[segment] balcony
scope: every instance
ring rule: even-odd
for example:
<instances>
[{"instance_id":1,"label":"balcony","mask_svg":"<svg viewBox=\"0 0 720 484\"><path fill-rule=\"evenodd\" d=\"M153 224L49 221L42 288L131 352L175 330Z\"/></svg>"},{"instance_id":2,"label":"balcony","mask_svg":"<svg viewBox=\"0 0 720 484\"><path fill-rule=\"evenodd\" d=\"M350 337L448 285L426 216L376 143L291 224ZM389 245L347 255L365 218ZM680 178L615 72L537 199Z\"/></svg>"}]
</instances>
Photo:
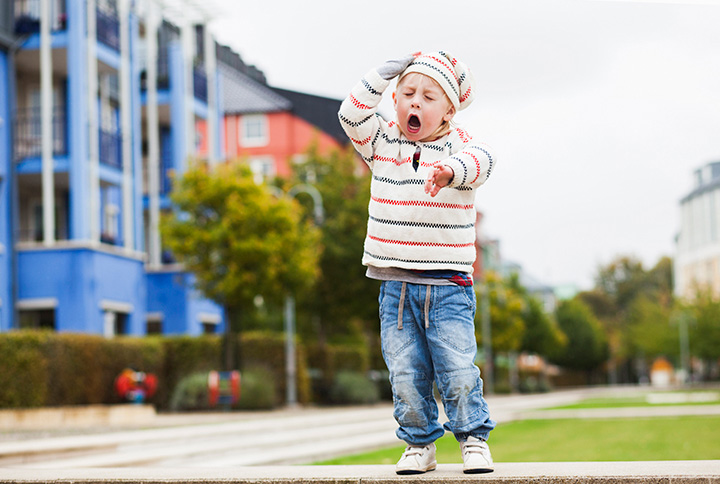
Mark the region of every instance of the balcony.
<instances>
[{"instance_id":1,"label":"balcony","mask_svg":"<svg viewBox=\"0 0 720 484\"><path fill-rule=\"evenodd\" d=\"M120 48L120 35L118 13L116 8L107 7L103 8L98 7L96 11L96 18L97 40L107 46L119 52Z\"/></svg>"},{"instance_id":2,"label":"balcony","mask_svg":"<svg viewBox=\"0 0 720 484\"><path fill-rule=\"evenodd\" d=\"M118 131L111 132L100 128L99 135L99 162L103 165L121 170L123 168L122 157L122 137Z\"/></svg>"},{"instance_id":3,"label":"balcony","mask_svg":"<svg viewBox=\"0 0 720 484\"><path fill-rule=\"evenodd\" d=\"M207 76L205 71L203 67L197 64L193 69L193 81L194 97L200 101L207 102Z\"/></svg>"},{"instance_id":4,"label":"balcony","mask_svg":"<svg viewBox=\"0 0 720 484\"><path fill-rule=\"evenodd\" d=\"M14 0L14 15L15 19L14 26L14 32L18 35L27 35L39 33L40 29L40 0ZM50 0L50 6L51 12L50 17L52 22L51 27L51 31L62 31L66 29L67 14L65 0Z\"/></svg>"},{"instance_id":5,"label":"balcony","mask_svg":"<svg viewBox=\"0 0 720 484\"><path fill-rule=\"evenodd\" d=\"M42 156L42 139L41 112L40 107L18 108L14 122L14 159L17 163L27 158L38 157ZM65 108L56 106L53 110L52 117L52 146L53 156L62 156L67 155L67 124Z\"/></svg>"}]
</instances>

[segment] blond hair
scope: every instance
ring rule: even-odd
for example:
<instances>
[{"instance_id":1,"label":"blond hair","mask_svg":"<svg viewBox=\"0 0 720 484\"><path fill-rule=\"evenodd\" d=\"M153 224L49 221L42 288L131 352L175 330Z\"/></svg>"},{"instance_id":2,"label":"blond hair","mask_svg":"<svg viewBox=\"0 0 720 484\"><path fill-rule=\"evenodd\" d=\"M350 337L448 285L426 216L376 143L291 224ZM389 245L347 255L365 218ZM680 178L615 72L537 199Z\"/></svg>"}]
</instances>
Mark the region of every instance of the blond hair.
<instances>
[{"instance_id":1,"label":"blond hair","mask_svg":"<svg viewBox=\"0 0 720 484\"><path fill-rule=\"evenodd\" d=\"M419 141L423 142L434 141L448 134L453 128L452 120L448 121L443 120L436 130L427 137ZM455 109L450 99L437 81L431 77L418 72L410 72L398 79L396 90L400 89L404 80L412 76L423 76L429 79L440 88L449 107ZM398 123L398 126L402 132L402 129ZM406 136L408 134L402 133Z\"/></svg>"}]
</instances>

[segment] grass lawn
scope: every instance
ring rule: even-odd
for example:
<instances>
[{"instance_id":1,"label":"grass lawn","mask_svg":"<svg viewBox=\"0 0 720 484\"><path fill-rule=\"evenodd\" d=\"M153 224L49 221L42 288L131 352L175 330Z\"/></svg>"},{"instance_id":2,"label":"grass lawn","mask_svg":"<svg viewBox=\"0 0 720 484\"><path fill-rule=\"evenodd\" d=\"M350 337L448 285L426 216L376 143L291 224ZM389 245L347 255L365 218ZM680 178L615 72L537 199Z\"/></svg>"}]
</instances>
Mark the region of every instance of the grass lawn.
<instances>
[{"instance_id":1,"label":"grass lawn","mask_svg":"<svg viewBox=\"0 0 720 484\"><path fill-rule=\"evenodd\" d=\"M628 397L614 397L587 399L579 403L554 407L551 409L589 409L598 408L621 407L663 406L674 405L716 405L720 404L720 393L716 392L698 391L693 392L674 392L660 393L656 392Z\"/></svg>"},{"instance_id":2,"label":"grass lawn","mask_svg":"<svg viewBox=\"0 0 720 484\"><path fill-rule=\"evenodd\" d=\"M643 419L591 419L526 420L499 425L491 434L489 442L495 462L616 461L689 460L711 460L720 459L720 416L684 416L680 417L658 417ZM404 449L404 444L393 448L315 463L326 465L395 464ZM453 436L447 434L436 442L438 450L437 459L439 463L461 463L459 447Z\"/></svg>"}]
</instances>

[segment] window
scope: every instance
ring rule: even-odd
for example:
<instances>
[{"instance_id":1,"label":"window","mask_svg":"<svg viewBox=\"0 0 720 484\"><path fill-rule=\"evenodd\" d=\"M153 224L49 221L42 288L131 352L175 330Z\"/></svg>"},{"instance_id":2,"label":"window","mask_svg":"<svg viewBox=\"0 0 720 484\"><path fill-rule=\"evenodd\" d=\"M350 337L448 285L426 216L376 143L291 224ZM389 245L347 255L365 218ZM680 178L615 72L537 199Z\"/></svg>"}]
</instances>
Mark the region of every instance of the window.
<instances>
[{"instance_id":1,"label":"window","mask_svg":"<svg viewBox=\"0 0 720 484\"><path fill-rule=\"evenodd\" d=\"M275 163L272 157L267 156L265 157L255 157L249 159L249 165L254 177L256 183L261 184L265 181L272 178L276 175Z\"/></svg>"},{"instance_id":2,"label":"window","mask_svg":"<svg viewBox=\"0 0 720 484\"><path fill-rule=\"evenodd\" d=\"M242 117L241 123L239 125L239 138L243 147L255 147L266 146L269 141L267 117L264 115L247 115Z\"/></svg>"},{"instance_id":3,"label":"window","mask_svg":"<svg viewBox=\"0 0 720 484\"><path fill-rule=\"evenodd\" d=\"M148 313L146 316L146 335L162 334L163 318L163 314L158 312L159 313Z\"/></svg>"},{"instance_id":4,"label":"window","mask_svg":"<svg viewBox=\"0 0 720 484\"><path fill-rule=\"evenodd\" d=\"M55 330L55 308L50 309L19 310L19 329L48 329Z\"/></svg>"}]
</instances>

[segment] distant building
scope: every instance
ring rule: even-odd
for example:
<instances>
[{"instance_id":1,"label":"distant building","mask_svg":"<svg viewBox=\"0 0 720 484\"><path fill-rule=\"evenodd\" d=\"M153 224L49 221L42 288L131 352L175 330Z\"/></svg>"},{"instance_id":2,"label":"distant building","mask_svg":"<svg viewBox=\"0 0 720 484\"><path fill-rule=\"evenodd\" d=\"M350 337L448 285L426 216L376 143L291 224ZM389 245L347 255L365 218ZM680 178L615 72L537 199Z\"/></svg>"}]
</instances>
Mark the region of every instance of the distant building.
<instances>
[{"instance_id":1,"label":"distant building","mask_svg":"<svg viewBox=\"0 0 720 484\"><path fill-rule=\"evenodd\" d=\"M720 162L712 162L694 171L694 188L680 202L680 229L676 238L676 251L674 262L675 293L680 297L689 298L693 296L697 288L709 289L716 296L720 296Z\"/></svg>"},{"instance_id":2,"label":"distant building","mask_svg":"<svg viewBox=\"0 0 720 484\"><path fill-rule=\"evenodd\" d=\"M170 209L171 174L182 175L189 159L204 158L211 164L246 155L258 174L287 174L288 164L316 138L320 147L339 146L337 113L340 101L269 88L261 71L246 64L227 47L217 44L206 25L212 18L215 0L21 0L0 0L0 332L27 327L108 335L189 334L215 333L224 331L223 309L194 290L192 276L164 249L158 226L161 213ZM337 127L326 125L326 109Z\"/></svg>"},{"instance_id":3,"label":"distant building","mask_svg":"<svg viewBox=\"0 0 720 484\"><path fill-rule=\"evenodd\" d=\"M222 99L224 115L223 123L224 149L227 159L246 159L258 180L269 179L275 176L288 176L291 172L291 164L302 162L309 147L314 143L321 154L327 153L330 149L339 148L347 144L348 140L339 123L337 116L341 100L270 87L261 80L236 70L223 69Z\"/></svg>"},{"instance_id":4,"label":"distant building","mask_svg":"<svg viewBox=\"0 0 720 484\"><path fill-rule=\"evenodd\" d=\"M527 290L529 294L537 298L542 303L544 311L548 313L553 313L556 307L557 301L554 288L540 281L525 271L520 264L509 261L504 261L501 267L501 276L506 277L516 274L521 285Z\"/></svg>"}]
</instances>

